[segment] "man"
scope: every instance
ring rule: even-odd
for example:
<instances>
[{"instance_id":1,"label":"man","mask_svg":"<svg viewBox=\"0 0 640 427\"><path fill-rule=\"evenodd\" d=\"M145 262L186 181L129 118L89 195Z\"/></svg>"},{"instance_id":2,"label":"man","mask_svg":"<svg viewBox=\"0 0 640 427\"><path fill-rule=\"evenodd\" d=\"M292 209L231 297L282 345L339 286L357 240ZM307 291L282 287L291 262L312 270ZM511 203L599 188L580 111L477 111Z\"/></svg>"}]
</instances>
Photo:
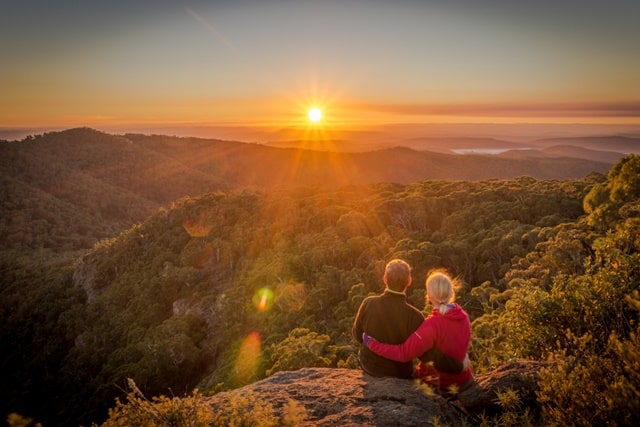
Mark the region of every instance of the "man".
<instances>
[{"instance_id":1,"label":"man","mask_svg":"<svg viewBox=\"0 0 640 427\"><path fill-rule=\"evenodd\" d=\"M413 362L396 362L377 355L362 343L362 336L365 332L369 335L375 337L378 341L391 344L402 344L422 323L424 318L421 312L406 301L406 291L412 284L411 267L404 260L394 259L387 263L383 278L386 288L382 294L365 298L358 310L352 329L353 336L360 345L359 354L360 363L363 371L373 376L390 376L402 378L411 378L413 373ZM424 361L433 360L437 369L447 372L460 372L463 368L462 362L448 356L434 348L420 358Z\"/></svg>"}]
</instances>

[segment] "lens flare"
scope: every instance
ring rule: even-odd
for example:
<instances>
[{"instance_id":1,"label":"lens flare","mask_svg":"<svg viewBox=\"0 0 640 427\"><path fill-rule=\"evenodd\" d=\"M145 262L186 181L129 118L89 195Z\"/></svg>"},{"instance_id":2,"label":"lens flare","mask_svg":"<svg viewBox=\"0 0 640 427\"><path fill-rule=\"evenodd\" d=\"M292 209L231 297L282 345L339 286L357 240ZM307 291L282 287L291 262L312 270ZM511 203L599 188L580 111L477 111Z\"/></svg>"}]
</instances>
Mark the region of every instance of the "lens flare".
<instances>
[{"instance_id":1,"label":"lens flare","mask_svg":"<svg viewBox=\"0 0 640 427\"><path fill-rule=\"evenodd\" d=\"M242 341L235 363L234 369L235 379L240 386L254 381L256 378L257 371L261 361L261 338L258 332L253 331Z\"/></svg>"},{"instance_id":2,"label":"lens flare","mask_svg":"<svg viewBox=\"0 0 640 427\"><path fill-rule=\"evenodd\" d=\"M272 307L274 298L274 294L270 289L265 287L260 289L254 294L253 299L253 303L259 311L267 311Z\"/></svg>"},{"instance_id":3,"label":"lens flare","mask_svg":"<svg viewBox=\"0 0 640 427\"><path fill-rule=\"evenodd\" d=\"M276 288L275 303L278 309L288 312L296 312L301 310L304 306L307 299L307 295L303 284L296 282L290 281L279 284Z\"/></svg>"}]
</instances>

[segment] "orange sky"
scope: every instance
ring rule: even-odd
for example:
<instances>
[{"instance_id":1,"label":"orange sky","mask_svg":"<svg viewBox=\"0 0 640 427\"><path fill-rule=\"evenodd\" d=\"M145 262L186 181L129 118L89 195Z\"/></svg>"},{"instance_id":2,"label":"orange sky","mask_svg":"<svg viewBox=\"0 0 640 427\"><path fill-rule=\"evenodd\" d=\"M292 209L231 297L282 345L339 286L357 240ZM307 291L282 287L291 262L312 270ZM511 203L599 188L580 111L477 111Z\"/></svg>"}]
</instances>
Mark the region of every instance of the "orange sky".
<instances>
[{"instance_id":1,"label":"orange sky","mask_svg":"<svg viewBox=\"0 0 640 427\"><path fill-rule=\"evenodd\" d=\"M117 0L98 5L68 0L15 2L4 6L0 19L0 128L56 129L83 125L106 130L173 129L224 127L274 130L308 126L306 113L313 104L323 108L325 129L346 129L398 123L598 123L640 125L640 25L640 2L634 0L582 1L578 9L569 2L542 0L535 2L446 0L348 0L266 0L208 1L164 0L132 2Z\"/></svg>"}]
</instances>

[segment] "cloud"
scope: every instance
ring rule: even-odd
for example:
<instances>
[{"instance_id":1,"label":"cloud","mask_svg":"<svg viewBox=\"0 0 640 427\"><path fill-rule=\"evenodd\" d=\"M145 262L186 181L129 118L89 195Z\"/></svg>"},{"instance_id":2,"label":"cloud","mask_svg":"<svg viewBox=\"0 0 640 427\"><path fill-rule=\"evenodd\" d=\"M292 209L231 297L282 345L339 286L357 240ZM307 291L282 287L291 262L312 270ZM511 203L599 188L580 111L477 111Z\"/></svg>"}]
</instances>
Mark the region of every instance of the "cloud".
<instances>
[{"instance_id":1,"label":"cloud","mask_svg":"<svg viewBox=\"0 0 640 427\"><path fill-rule=\"evenodd\" d=\"M551 103L529 104L487 104L483 103L465 104L382 104L359 104L351 105L352 108L370 111L402 115L423 116L461 116L492 117L555 117L640 117L640 102L626 102L622 103Z\"/></svg>"}]
</instances>

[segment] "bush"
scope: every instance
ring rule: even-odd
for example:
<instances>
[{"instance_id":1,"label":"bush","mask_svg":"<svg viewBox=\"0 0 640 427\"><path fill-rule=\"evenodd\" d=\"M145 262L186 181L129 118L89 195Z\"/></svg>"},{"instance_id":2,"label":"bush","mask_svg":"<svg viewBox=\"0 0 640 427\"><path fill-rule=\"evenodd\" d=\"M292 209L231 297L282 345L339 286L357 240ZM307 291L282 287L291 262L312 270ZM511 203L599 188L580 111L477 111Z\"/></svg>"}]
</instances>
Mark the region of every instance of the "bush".
<instances>
[{"instance_id":1,"label":"bush","mask_svg":"<svg viewBox=\"0 0 640 427\"><path fill-rule=\"evenodd\" d=\"M306 367L331 367L336 358L336 353L337 347L328 345L331 339L328 335L319 334L304 328L296 328L289 333L288 337L276 345L271 346L271 360L274 362L272 366L266 373L269 376L280 371L290 371L300 369Z\"/></svg>"},{"instance_id":2,"label":"bush","mask_svg":"<svg viewBox=\"0 0 640 427\"><path fill-rule=\"evenodd\" d=\"M248 393L241 395L227 394L220 406L222 410L213 409L208 403L207 399L196 390L190 395L182 398L161 396L147 399L132 380L128 378L129 390L125 403L117 399L116 407L109 411L109 418L101 427L153 427L157 426L170 427L218 427L234 427L247 426L256 427L289 426L299 425L306 417L305 408L294 400L290 400L285 406L283 413L282 420L274 413L272 406L260 400L252 393ZM23 424L12 424L17 426Z\"/></svg>"},{"instance_id":3,"label":"bush","mask_svg":"<svg viewBox=\"0 0 640 427\"><path fill-rule=\"evenodd\" d=\"M115 408L109 409L109 417L102 427L123 427L136 426L143 427L166 426L176 427L183 426L211 426L214 420L214 415L212 410L205 402L197 389L190 395L182 398L176 397L171 398L161 395L150 400L145 397L132 379L128 379L129 390L124 403L117 398Z\"/></svg>"}]
</instances>

